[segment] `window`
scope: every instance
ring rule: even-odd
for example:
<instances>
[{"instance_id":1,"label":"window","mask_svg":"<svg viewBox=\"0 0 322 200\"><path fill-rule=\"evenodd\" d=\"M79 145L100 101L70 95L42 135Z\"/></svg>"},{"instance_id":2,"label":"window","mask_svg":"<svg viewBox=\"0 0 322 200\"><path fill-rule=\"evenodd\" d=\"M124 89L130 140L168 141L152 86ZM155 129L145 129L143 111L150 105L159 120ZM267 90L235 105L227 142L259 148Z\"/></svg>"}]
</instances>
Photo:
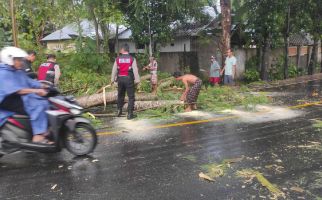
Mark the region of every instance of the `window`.
<instances>
[{"instance_id":1,"label":"window","mask_svg":"<svg viewBox=\"0 0 322 200\"><path fill-rule=\"evenodd\" d=\"M135 46L137 46L137 49L145 49L145 44L141 44L143 43L140 44L140 43Z\"/></svg>"}]
</instances>

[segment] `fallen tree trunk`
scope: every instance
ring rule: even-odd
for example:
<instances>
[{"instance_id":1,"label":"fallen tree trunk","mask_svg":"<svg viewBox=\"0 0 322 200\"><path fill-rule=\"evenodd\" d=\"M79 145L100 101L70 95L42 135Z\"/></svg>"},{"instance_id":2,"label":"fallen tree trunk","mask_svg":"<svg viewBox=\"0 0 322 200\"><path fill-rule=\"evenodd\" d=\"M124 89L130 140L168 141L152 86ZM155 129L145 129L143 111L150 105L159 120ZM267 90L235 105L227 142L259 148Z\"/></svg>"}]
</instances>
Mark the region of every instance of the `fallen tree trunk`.
<instances>
[{"instance_id":1,"label":"fallen tree trunk","mask_svg":"<svg viewBox=\"0 0 322 200\"><path fill-rule=\"evenodd\" d=\"M135 102L135 110L141 110L139 111L150 109L161 107L175 105L183 105L185 104L181 101L177 100L160 100L158 101L139 101ZM128 107L128 104L126 103L123 108L125 111Z\"/></svg>"},{"instance_id":2,"label":"fallen tree trunk","mask_svg":"<svg viewBox=\"0 0 322 200\"><path fill-rule=\"evenodd\" d=\"M95 94L88 96L84 96L77 99L77 101L81 107L87 108L104 104L104 98L103 93L98 93L100 94ZM136 100L139 101L148 101L157 100L157 96L156 95L148 94L137 94L136 96ZM107 104L116 102L117 100L117 92L115 91L111 92L109 92L105 93L105 100Z\"/></svg>"},{"instance_id":3,"label":"fallen tree trunk","mask_svg":"<svg viewBox=\"0 0 322 200\"><path fill-rule=\"evenodd\" d=\"M141 76L140 80L142 81L146 80L150 80L151 78L151 74L147 74L143 76Z\"/></svg>"}]
</instances>

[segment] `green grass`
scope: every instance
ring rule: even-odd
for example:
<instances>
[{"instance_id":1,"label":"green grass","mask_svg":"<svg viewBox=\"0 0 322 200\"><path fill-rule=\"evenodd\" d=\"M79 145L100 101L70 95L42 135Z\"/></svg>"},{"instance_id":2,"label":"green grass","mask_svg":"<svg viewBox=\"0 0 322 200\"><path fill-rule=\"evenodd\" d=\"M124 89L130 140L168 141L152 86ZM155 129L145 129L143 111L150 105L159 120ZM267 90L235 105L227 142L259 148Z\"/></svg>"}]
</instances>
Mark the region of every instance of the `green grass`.
<instances>
[{"instance_id":1,"label":"green grass","mask_svg":"<svg viewBox=\"0 0 322 200\"><path fill-rule=\"evenodd\" d=\"M138 113L138 118L141 119L174 119L176 118L175 114L177 114L183 112L183 107L178 105L170 105L172 106L160 107L162 108L148 109L146 110Z\"/></svg>"},{"instance_id":2,"label":"green grass","mask_svg":"<svg viewBox=\"0 0 322 200\"><path fill-rule=\"evenodd\" d=\"M235 88L223 86L224 87L217 87L211 88L206 91L202 91L199 96L198 103L203 110L210 111L221 111L227 109L231 109L237 106L242 106L246 109L254 108L257 104L265 104L269 102L268 98L262 94L256 95L249 93L249 89L245 86L239 88Z\"/></svg>"},{"instance_id":3,"label":"green grass","mask_svg":"<svg viewBox=\"0 0 322 200\"><path fill-rule=\"evenodd\" d=\"M103 124L103 122L99 119L92 115L92 114L88 112L83 114L82 115L82 116L90 121L91 121L92 125L96 128L98 128L102 126Z\"/></svg>"},{"instance_id":4,"label":"green grass","mask_svg":"<svg viewBox=\"0 0 322 200\"><path fill-rule=\"evenodd\" d=\"M321 128L322 130L322 121L320 120L315 120L313 124L313 127L320 130Z\"/></svg>"}]
</instances>

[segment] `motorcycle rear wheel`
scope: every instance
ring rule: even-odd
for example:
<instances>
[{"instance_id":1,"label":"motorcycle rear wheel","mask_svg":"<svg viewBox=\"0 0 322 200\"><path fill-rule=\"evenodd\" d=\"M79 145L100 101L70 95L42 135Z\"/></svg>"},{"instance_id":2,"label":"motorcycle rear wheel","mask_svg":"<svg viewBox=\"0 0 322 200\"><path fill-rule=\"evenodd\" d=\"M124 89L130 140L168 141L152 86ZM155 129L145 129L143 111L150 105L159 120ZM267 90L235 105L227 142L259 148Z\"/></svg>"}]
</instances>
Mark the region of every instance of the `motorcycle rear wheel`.
<instances>
[{"instance_id":1,"label":"motorcycle rear wheel","mask_svg":"<svg viewBox=\"0 0 322 200\"><path fill-rule=\"evenodd\" d=\"M75 128L75 132L67 131L65 134L64 139L64 143L67 150L73 154L77 156L83 156L89 154L93 152L97 144L97 134L95 130L91 125L84 123L78 123Z\"/></svg>"}]
</instances>

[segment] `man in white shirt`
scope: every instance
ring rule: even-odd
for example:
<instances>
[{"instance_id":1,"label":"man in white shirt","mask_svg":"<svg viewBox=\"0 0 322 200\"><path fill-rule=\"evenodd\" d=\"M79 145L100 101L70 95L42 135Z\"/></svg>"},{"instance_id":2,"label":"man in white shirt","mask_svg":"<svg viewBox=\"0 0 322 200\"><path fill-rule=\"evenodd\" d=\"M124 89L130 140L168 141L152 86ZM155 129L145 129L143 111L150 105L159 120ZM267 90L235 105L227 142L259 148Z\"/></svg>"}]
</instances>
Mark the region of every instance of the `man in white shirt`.
<instances>
[{"instance_id":1,"label":"man in white shirt","mask_svg":"<svg viewBox=\"0 0 322 200\"><path fill-rule=\"evenodd\" d=\"M232 50L230 48L227 52L227 56L225 61L225 65L222 70L221 73L222 75L224 71L225 73L224 80L224 84L226 85L230 85L234 84L234 79L236 76L237 59L236 58L233 54Z\"/></svg>"}]
</instances>

